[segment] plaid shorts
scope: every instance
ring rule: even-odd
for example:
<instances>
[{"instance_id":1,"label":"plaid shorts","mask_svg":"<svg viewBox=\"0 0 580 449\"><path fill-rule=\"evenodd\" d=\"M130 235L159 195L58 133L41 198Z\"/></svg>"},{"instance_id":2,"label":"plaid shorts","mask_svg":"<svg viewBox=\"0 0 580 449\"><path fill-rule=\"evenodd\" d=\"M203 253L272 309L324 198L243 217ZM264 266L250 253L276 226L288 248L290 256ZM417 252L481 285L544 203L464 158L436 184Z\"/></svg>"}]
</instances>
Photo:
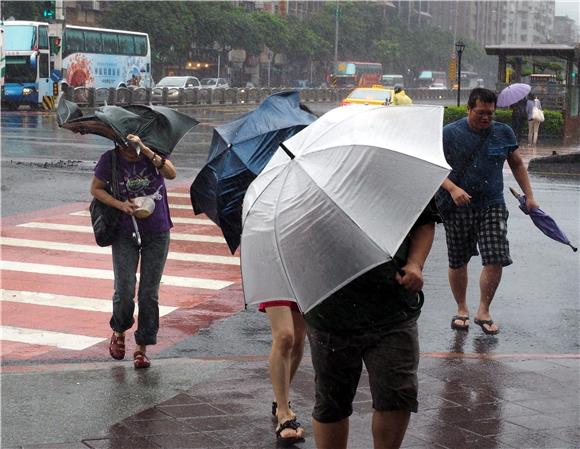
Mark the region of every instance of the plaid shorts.
<instances>
[{"instance_id":1,"label":"plaid shorts","mask_svg":"<svg viewBox=\"0 0 580 449\"><path fill-rule=\"evenodd\" d=\"M478 248L481 253L482 265L496 265L507 266L512 263L509 251L509 243L507 237L507 220L509 214L505 204L495 204L486 209L460 208L448 212L445 217L444 224L448 251L449 267L453 269L459 268L468 263L472 256L479 255Z\"/></svg>"}]
</instances>

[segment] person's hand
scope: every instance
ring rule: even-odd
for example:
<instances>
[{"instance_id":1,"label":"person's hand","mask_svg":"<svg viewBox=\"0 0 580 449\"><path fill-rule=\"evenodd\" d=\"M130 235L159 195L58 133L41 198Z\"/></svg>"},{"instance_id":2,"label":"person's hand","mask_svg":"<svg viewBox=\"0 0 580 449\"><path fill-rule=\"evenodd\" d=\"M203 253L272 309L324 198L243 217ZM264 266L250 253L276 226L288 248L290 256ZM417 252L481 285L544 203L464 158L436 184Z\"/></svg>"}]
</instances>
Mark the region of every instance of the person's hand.
<instances>
[{"instance_id":1,"label":"person's hand","mask_svg":"<svg viewBox=\"0 0 580 449\"><path fill-rule=\"evenodd\" d=\"M532 197L527 197L526 195L526 202L525 204L528 211L531 211L532 209L539 208L539 204L535 199L532 195Z\"/></svg>"},{"instance_id":2,"label":"person's hand","mask_svg":"<svg viewBox=\"0 0 580 449\"><path fill-rule=\"evenodd\" d=\"M423 275L421 267L415 263L409 262L402 269L403 275L397 273L395 278L397 282L407 290L413 293L417 293L422 289L423 285Z\"/></svg>"},{"instance_id":3,"label":"person's hand","mask_svg":"<svg viewBox=\"0 0 580 449\"><path fill-rule=\"evenodd\" d=\"M471 196L465 191L459 187L455 186L457 187L454 188L449 192L455 204L459 207L465 206L469 204L470 202Z\"/></svg>"},{"instance_id":4,"label":"person's hand","mask_svg":"<svg viewBox=\"0 0 580 449\"><path fill-rule=\"evenodd\" d=\"M139 136L131 134L128 134L127 136L127 140L133 142L139 146L143 145L142 144L142 142Z\"/></svg>"},{"instance_id":5,"label":"person's hand","mask_svg":"<svg viewBox=\"0 0 580 449\"><path fill-rule=\"evenodd\" d=\"M118 208L120 210L124 213L128 215L133 215L138 206L133 203L132 199L130 199L123 202L120 202L120 204Z\"/></svg>"}]
</instances>

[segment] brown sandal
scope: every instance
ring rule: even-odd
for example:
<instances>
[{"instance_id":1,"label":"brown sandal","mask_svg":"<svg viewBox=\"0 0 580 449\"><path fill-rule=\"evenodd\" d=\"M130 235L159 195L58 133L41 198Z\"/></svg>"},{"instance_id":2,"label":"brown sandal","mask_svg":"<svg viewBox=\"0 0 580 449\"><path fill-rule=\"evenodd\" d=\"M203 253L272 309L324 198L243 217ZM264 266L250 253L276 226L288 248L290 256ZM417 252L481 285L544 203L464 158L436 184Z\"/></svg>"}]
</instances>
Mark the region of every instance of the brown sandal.
<instances>
[{"instance_id":1,"label":"brown sandal","mask_svg":"<svg viewBox=\"0 0 580 449\"><path fill-rule=\"evenodd\" d=\"M122 336L117 336L114 332L110 341L109 350L111 357L117 360L122 360L125 356L125 339L124 335Z\"/></svg>"},{"instance_id":2,"label":"brown sandal","mask_svg":"<svg viewBox=\"0 0 580 449\"><path fill-rule=\"evenodd\" d=\"M140 351L136 351L134 354L134 368L137 369L142 369L147 368L149 367L151 363L149 359L144 352Z\"/></svg>"}]
</instances>

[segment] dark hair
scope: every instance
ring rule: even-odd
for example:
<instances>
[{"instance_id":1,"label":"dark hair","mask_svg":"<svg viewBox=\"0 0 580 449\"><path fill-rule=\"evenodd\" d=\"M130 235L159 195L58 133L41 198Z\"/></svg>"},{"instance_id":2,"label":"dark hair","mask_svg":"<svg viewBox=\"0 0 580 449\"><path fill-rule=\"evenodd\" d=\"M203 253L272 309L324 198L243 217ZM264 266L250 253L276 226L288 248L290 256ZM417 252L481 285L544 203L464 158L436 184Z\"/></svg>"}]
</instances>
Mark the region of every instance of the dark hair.
<instances>
[{"instance_id":1,"label":"dark hair","mask_svg":"<svg viewBox=\"0 0 580 449\"><path fill-rule=\"evenodd\" d=\"M497 100L497 95L492 91L488 89L482 88L474 88L471 92L467 104L469 108L475 107L477 99L482 103L493 103L495 107Z\"/></svg>"},{"instance_id":2,"label":"dark hair","mask_svg":"<svg viewBox=\"0 0 580 449\"><path fill-rule=\"evenodd\" d=\"M395 85L394 88L394 92L397 93L401 92L403 89L401 85Z\"/></svg>"}]
</instances>

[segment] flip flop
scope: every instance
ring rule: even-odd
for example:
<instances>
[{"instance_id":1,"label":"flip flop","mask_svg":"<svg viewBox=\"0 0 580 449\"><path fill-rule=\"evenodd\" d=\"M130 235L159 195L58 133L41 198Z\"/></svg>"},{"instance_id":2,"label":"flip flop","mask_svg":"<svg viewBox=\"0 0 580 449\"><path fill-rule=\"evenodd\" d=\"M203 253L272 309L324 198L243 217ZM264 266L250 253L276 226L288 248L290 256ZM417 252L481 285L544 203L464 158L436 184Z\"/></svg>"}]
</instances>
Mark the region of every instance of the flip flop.
<instances>
[{"instance_id":1,"label":"flip flop","mask_svg":"<svg viewBox=\"0 0 580 449\"><path fill-rule=\"evenodd\" d=\"M276 431L277 444L280 446L291 446L297 443L300 443L306 440L302 437L296 437L298 436L290 437L283 437L281 434L283 430L288 429L292 429L296 431L301 428L301 424L295 418L286 421L282 423L277 426Z\"/></svg>"},{"instance_id":2,"label":"flip flop","mask_svg":"<svg viewBox=\"0 0 580 449\"><path fill-rule=\"evenodd\" d=\"M469 323L466 322L469 320L469 316L466 316L456 315L452 317L451 322L451 329L461 331L468 331L469 327ZM463 321L463 325L456 324L455 321Z\"/></svg>"},{"instance_id":3,"label":"flip flop","mask_svg":"<svg viewBox=\"0 0 580 449\"><path fill-rule=\"evenodd\" d=\"M488 335L495 335L499 333L499 329L495 330L496 331L490 330L489 330L483 325L487 325L490 326L494 324L494 321L490 319L491 320L480 320L476 318L475 317L474 322L474 323L480 326L483 332Z\"/></svg>"}]
</instances>

